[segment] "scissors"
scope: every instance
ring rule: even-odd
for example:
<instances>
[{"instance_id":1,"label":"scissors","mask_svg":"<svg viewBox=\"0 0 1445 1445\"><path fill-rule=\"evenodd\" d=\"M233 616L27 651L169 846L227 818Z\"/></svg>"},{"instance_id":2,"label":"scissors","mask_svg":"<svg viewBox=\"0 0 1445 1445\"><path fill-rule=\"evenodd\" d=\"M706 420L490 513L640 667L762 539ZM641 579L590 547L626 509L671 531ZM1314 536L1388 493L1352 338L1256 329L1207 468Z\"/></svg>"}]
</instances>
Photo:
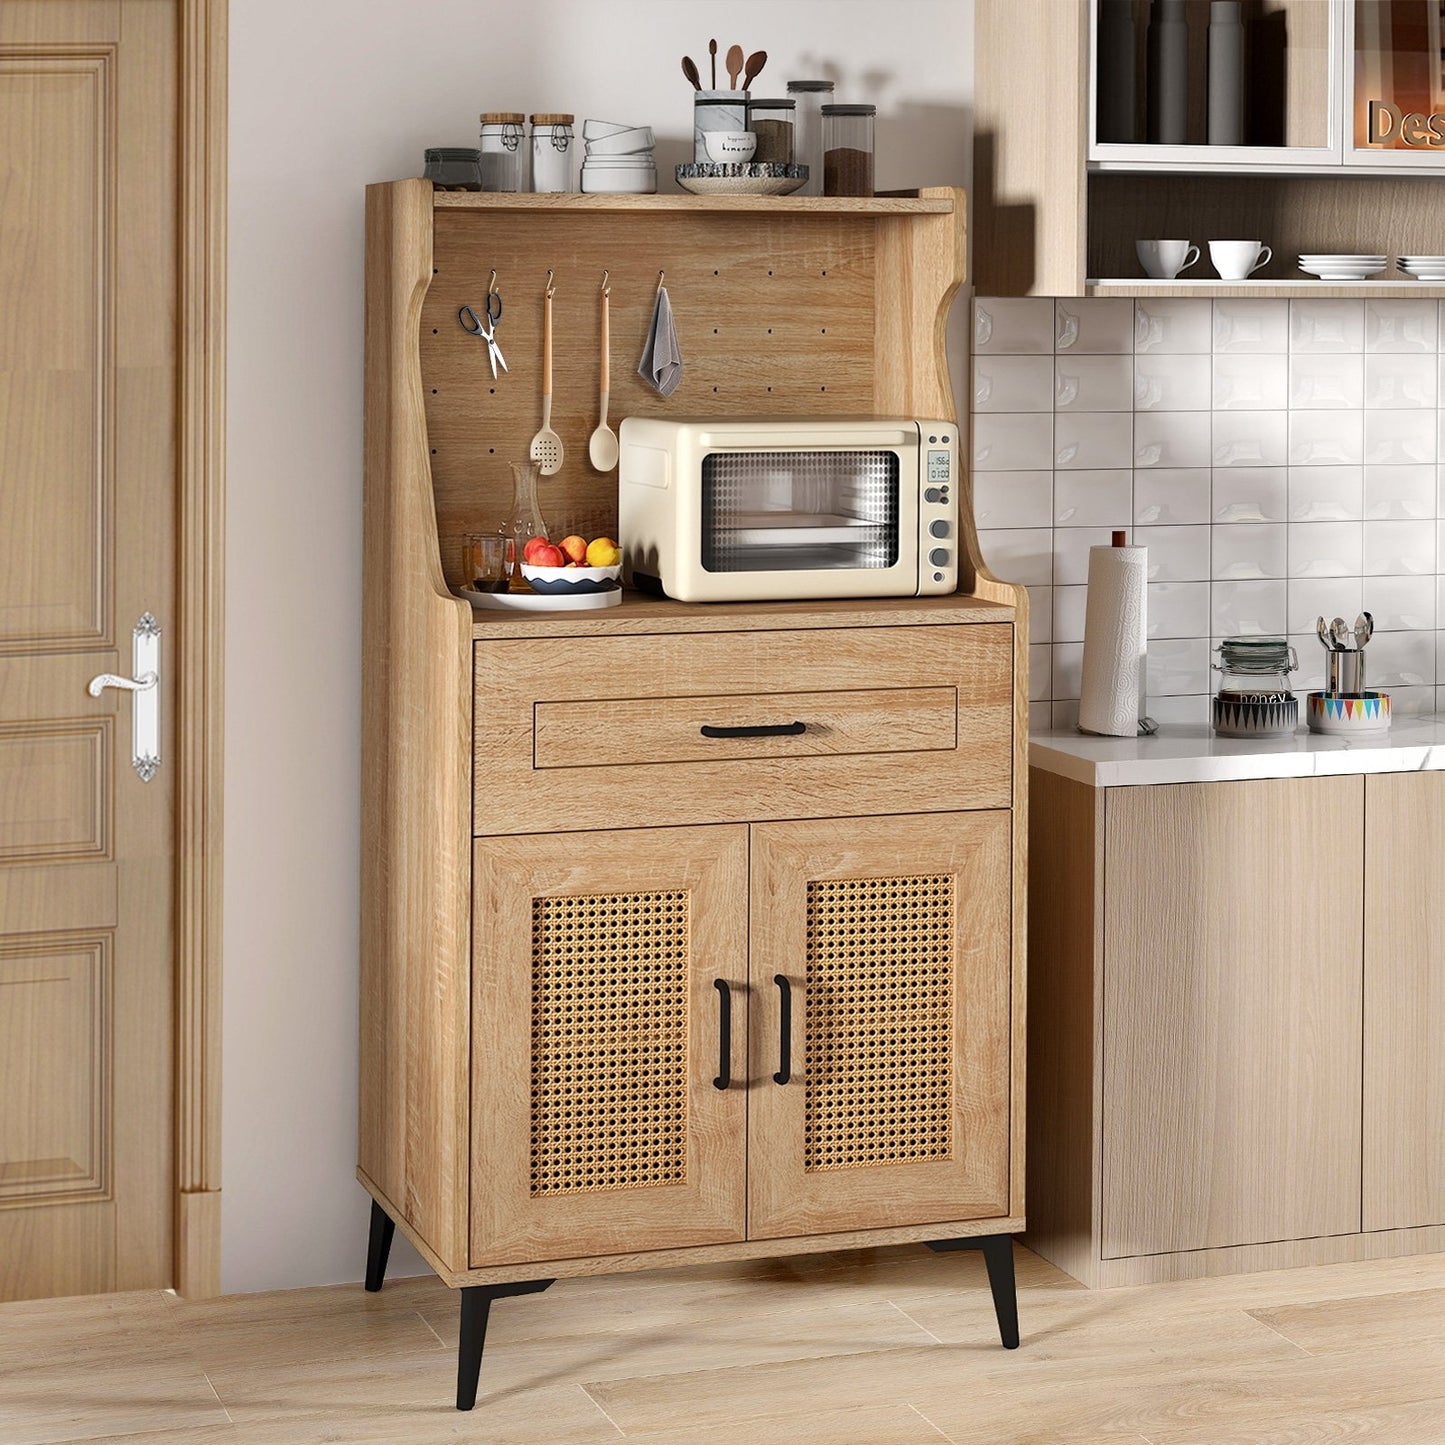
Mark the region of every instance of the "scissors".
<instances>
[{"instance_id":1,"label":"scissors","mask_svg":"<svg viewBox=\"0 0 1445 1445\"><path fill-rule=\"evenodd\" d=\"M492 376L496 378L499 366L504 373L508 369L504 358L495 338L495 327L501 318L503 309L500 293L494 290L488 293L482 317L478 315L471 305L462 306L458 313L458 319L464 330L487 341Z\"/></svg>"}]
</instances>

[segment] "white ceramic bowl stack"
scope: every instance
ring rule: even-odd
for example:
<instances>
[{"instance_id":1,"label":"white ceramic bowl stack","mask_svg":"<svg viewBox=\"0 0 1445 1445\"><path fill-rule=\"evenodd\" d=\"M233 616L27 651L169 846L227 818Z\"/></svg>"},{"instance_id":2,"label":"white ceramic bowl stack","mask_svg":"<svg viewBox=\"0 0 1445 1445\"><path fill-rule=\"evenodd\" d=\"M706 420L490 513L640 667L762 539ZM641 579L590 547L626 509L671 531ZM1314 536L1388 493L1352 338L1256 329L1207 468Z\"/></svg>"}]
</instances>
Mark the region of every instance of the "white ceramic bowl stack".
<instances>
[{"instance_id":1,"label":"white ceramic bowl stack","mask_svg":"<svg viewBox=\"0 0 1445 1445\"><path fill-rule=\"evenodd\" d=\"M1398 260L1399 271L1416 280L1433 284L1445 284L1445 256L1400 256Z\"/></svg>"},{"instance_id":2,"label":"white ceramic bowl stack","mask_svg":"<svg viewBox=\"0 0 1445 1445\"><path fill-rule=\"evenodd\" d=\"M1386 268L1388 258L1382 255L1376 256L1341 254L1311 254L1298 257L1299 269L1323 281L1338 282L1355 282L1362 281Z\"/></svg>"},{"instance_id":3,"label":"white ceramic bowl stack","mask_svg":"<svg viewBox=\"0 0 1445 1445\"><path fill-rule=\"evenodd\" d=\"M590 194L653 194L657 188L657 175L654 156L655 138L651 127L634 127L621 123L587 120L583 128L586 152L581 171L581 190Z\"/></svg>"}]
</instances>

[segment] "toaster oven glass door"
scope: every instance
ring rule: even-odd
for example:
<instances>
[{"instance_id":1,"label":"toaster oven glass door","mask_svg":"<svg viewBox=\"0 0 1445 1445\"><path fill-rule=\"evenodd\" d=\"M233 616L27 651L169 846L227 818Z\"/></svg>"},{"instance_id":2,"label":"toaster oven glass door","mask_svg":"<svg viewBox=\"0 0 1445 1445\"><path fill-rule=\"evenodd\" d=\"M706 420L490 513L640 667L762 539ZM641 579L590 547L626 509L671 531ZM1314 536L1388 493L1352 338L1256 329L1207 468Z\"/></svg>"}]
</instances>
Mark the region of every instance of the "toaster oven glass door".
<instances>
[{"instance_id":1,"label":"toaster oven glass door","mask_svg":"<svg viewBox=\"0 0 1445 1445\"><path fill-rule=\"evenodd\" d=\"M716 452L703 457L701 477L701 561L707 571L717 573L846 570L868 571L894 569L900 561L900 459L896 450L882 449Z\"/></svg>"}]
</instances>

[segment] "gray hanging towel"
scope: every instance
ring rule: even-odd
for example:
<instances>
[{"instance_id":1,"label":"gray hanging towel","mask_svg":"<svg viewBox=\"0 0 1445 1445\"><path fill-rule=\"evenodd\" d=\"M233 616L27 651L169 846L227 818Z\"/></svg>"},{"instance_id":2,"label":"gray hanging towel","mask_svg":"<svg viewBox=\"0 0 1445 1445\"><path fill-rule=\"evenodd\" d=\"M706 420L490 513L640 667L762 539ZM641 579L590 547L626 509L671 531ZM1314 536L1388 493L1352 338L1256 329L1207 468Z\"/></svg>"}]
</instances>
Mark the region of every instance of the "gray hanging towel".
<instances>
[{"instance_id":1,"label":"gray hanging towel","mask_svg":"<svg viewBox=\"0 0 1445 1445\"><path fill-rule=\"evenodd\" d=\"M652 317L639 368L639 374L664 397L669 397L677 388L682 380L683 366L670 302L666 288L659 284Z\"/></svg>"}]
</instances>

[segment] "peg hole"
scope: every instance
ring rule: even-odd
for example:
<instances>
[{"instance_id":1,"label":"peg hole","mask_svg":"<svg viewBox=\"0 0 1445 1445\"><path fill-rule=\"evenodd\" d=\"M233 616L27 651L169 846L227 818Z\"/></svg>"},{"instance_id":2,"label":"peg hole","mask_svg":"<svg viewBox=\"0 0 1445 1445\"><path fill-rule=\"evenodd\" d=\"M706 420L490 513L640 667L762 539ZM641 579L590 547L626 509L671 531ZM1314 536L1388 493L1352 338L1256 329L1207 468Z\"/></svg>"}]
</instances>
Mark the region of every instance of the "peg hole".
<instances>
[{"instance_id":1,"label":"peg hole","mask_svg":"<svg viewBox=\"0 0 1445 1445\"><path fill-rule=\"evenodd\" d=\"M438 328L432 328L432 334L434 335L439 334Z\"/></svg>"}]
</instances>

